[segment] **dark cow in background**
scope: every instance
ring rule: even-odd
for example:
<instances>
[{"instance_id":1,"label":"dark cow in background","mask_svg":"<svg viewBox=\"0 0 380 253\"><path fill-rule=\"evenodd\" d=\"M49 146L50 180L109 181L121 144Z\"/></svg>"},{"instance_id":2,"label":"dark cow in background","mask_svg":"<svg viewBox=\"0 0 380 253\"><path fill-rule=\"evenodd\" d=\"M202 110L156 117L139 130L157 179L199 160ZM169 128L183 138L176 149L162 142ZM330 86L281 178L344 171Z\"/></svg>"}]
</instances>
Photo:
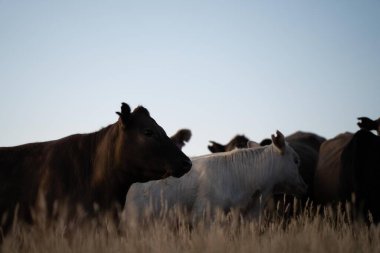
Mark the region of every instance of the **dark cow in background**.
<instances>
[{"instance_id":1,"label":"dark cow in background","mask_svg":"<svg viewBox=\"0 0 380 253\"><path fill-rule=\"evenodd\" d=\"M296 152L300 157L301 162L300 167L300 173L303 179L308 186L307 194L303 197L308 198L312 196L313 189L314 175L317 164L320 147L322 143L326 140L325 138L313 133L300 131L298 131L286 137L285 139L289 144ZM268 145L271 143L270 139L264 139L259 145Z\"/></svg>"},{"instance_id":2,"label":"dark cow in background","mask_svg":"<svg viewBox=\"0 0 380 253\"><path fill-rule=\"evenodd\" d=\"M312 197L313 188L314 176L317 164L320 147L322 143L326 140L325 138L313 133L299 131L295 133L286 137L285 139L289 144L296 152L300 157L301 163L300 168L300 173L305 182L308 186L307 194L304 196L304 200Z\"/></svg>"},{"instance_id":3,"label":"dark cow in background","mask_svg":"<svg viewBox=\"0 0 380 253\"><path fill-rule=\"evenodd\" d=\"M380 125L380 120L374 121L362 117L357 125L363 128L354 134L347 133L339 136L330 141L325 145L328 149L322 145L320 157L315 177L315 198L322 204L335 204L338 202L352 202L354 209L355 218L363 218L368 221L380 222L380 204L379 200L380 188L379 180L380 176L380 137L373 134L370 130L378 130ZM372 122L377 122L376 125Z\"/></svg>"},{"instance_id":4,"label":"dark cow in background","mask_svg":"<svg viewBox=\"0 0 380 253\"><path fill-rule=\"evenodd\" d=\"M44 212L50 219L55 215L54 210L67 207L68 211L75 210L79 204L88 215L94 214L98 211L102 213L111 210L115 210L117 205L123 206L127 191L132 183L164 178L168 176L180 177L189 171L191 167L191 161L172 141L150 115L147 109L141 106L137 107L132 113L128 104L122 103L121 112L116 112L120 116L117 122L93 133L72 135L58 140L38 143L33 143L12 147L0 147L0 217L3 222L1 228L5 233L10 227L17 209L18 219L29 223L33 221L32 212Z\"/></svg>"},{"instance_id":5,"label":"dark cow in background","mask_svg":"<svg viewBox=\"0 0 380 253\"><path fill-rule=\"evenodd\" d=\"M326 140L325 138L313 133L300 131L298 131L286 137L285 139L289 144L296 152L300 158L300 164L299 171L301 176L308 187L306 193L302 195L297 196L300 200L298 208L303 208L307 201L313 201L314 181L314 176L318 160L319 152L321 144ZM282 207L281 211L288 209L288 213L290 214L297 210L291 209L295 206L292 203L294 199L294 196L285 196L282 194L274 195L272 205L269 209L275 209L275 207L278 203ZM259 144L269 143L267 138Z\"/></svg>"},{"instance_id":6,"label":"dark cow in background","mask_svg":"<svg viewBox=\"0 0 380 253\"><path fill-rule=\"evenodd\" d=\"M317 151L320 149L321 144L325 141L326 141L326 138L320 136L314 133L299 131L296 132L288 136L284 139L290 143L302 142L304 144Z\"/></svg>"},{"instance_id":7,"label":"dark cow in background","mask_svg":"<svg viewBox=\"0 0 380 253\"><path fill-rule=\"evenodd\" d=\"M344 149L352 138L353 134L348 132L337 135L336 137L335 137L324 142L321 146L317 166L314 177L314 193L313 193L315 201L320 204L326 204L332 201L337 201L340 199L339 192L339 186L340 176L342 168L340 158Z\"/></svg>"},{"instance_id":8,"label":"dark cow in background","mask_svg":"<svg viewBox=\"0 0 380 253\"><path fill-rule=\"evenodd\" d=\"M210 141L211 145L208 146L208 149L213 153L224 152L230 151L236 148L247 148L247 144L249 140L248 138L243 135L237 135L231 139L228 143L224 145L216 142L214 141Z\"/></svg>"},{"instance_id":9,"label":"dark cow in background","mask_svg":"<svg viewBox=\"0 0 380 253\"><path fill-rule=\"evenodd\" d=\"M182 149L185 145L186 142L189 142L190 138L191 138L192 134L191 130L187 129L179 129L174 135L170 137L172 141L176 144L178 148Z\"/></svg>"},{"instance_id":10,"label":"dark cow in background","mask_svg":"<svg viewBox=\"0 0 380 253\"><path fill-rule=\"evenodd\" d=\"M353 192L355 195L355 207L358 212L366 218L367 212L371 212L374 223L380 222L380 203L379 199L380 193L380 186L379 182L380 176L380 137L375 135L369 131L363 129L356 132L349 143L342 152L341 160L343 170L340 176L341 180L340 194L343 199L348 200Z\"/></svg>"}]
</instances>

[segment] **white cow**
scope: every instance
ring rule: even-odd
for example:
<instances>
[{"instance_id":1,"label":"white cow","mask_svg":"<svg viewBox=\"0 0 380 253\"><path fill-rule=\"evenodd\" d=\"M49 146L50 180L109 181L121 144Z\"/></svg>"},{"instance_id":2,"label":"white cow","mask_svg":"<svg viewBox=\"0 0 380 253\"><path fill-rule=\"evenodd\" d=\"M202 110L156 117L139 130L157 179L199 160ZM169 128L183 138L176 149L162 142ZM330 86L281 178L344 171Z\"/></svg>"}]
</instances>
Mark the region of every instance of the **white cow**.
<instances>
[{"instance_id":1,"label":"white cow","mask_svg":"<svg viewBox=\"0 0 380 253\"><path fill-rule=\"evenodd\" d=\"M251 214L257 215L260 209L259 200L263 203L270 197L274 190L284 193L291 194L297 193L301 194L306 191L306 186L299 173L298 168L300 161L296 152L286 143L282 134L277 130L277 136L272 135L273 144L265 147L260 147L256 144L249 143L249 148L191 158L193 165L191 170L179 179L171 177L161 180L151 181L144 183L134 183L130 188L127 194L124 212L124 217L128 223L141 222L143 218L158 217L177 207L189 213L193 223L206 214L213 217L218 209L225 212L235 210L239 212L248 209Z\"/></svg>"}]
</instances>

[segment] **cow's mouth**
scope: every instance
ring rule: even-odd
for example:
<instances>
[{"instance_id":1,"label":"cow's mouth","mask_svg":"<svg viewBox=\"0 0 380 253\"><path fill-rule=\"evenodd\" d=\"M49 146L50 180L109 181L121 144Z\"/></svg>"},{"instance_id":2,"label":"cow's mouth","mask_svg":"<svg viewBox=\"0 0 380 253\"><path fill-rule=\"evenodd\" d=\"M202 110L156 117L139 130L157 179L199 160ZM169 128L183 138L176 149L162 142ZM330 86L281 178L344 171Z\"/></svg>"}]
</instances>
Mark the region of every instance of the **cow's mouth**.
<instances>
[{"instance_id":1,"label":"cow's mouth","mask_svg":"<svg viewBox=\"0 0 380 253\"><path fill-rule=\"evenodd\" d=\"M298 195L302 195L301 196L305 194L306 194L308 186L307 188L307 186L304 182L303 184L299 185L298 186L296 189L296 193L294 194Z\"/></svg>"},{"instance_id":2,"label":"cow's mouth","mask_svg":"<svg viewBox=\"0 0 380 253\"><path fill-rule=\"evenodd\" d=\"M294 186L287 184L279 184L275 186L273 190L274 194L284 194L291 195L297 197L302 197L307 191L307 186L304 182L303 184Z\"/></svg>"},{"instance_id":3,"label":"cow's mouth","mask_svg":"<svg viewBox=\"0 0 380 253\"><path fill-rule=\"evenodd\" d=\"M165 169L165 172L161 175L161 179L168 178L166 177L172 176L176 178L182 177L185 174L190 171L191 167L192 167L192 163L190 159L187 160L183 163L181 168L173 170L169 169Z\"/></svg>"}]
</instances>

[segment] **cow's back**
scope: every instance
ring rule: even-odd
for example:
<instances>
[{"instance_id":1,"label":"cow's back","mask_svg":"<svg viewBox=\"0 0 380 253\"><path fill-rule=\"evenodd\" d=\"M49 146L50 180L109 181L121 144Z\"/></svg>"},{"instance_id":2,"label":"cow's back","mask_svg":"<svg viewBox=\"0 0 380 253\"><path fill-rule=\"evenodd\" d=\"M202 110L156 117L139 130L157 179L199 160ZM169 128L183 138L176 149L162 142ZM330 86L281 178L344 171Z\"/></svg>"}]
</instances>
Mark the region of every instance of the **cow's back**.
<instances>
[{"instance_id":1,"label":"cow's back","mask_svg":"<svg viewBox=\"0 0 380 253\"><path fill-rule=\"evenodd\" d=\"M325 138L313 133L300 131L298 131L286 137L285 139L290 143L294 142L294 141L303 143L308 146L312 148L317 151L319 151L321 144L327 140Z\"/></svg>"},{"instance_id":2,"label":"cow's back","mask_svg":"<svg viewBox=\"0 0 380 253\"><path fill-rule=\"evenodd\" d=\"M2 195L2 201L12 195L14 200L21 198L21 192L24 193L23 189L30 189L25 193L30 193L32 185L36 185L42 172L42 165L45 161L44 151L46 143L35 143L33 144L29 144L13 147L6 147L0 148L0 181L2 186L0 191Z\"/></svg>"},{"instance_id":3,"label":"cow's back","mask_svg":"<svg viewBox=\"0 0 380 253\"><path fill-rule=\"evenodd\" d=\"M0 148L0 217L8 213L8 217L12 218L16 205L18 206L18 215L23 221L31 222L31 209L45 208L46 214L52 215L54 201L63 199L78 203L82 200L89 197L85 190L89 185L84 181L92 175L86 175L86 170L89 166L89 159L85 155L90 146L84 143L89 142L81 135L74 135L53 141L27 144L13 147L4 147ZM10 223L10 220L5 223Z\"/></svg>"},{"instance_id":4,"label":"cow's back","mask_svg":"<svg viewBox=\"0 0 380 253\"><path fill-rule=\"evenodd\" d=\"M144 183L135 183L129 188L126 199L123 215L124 219L127 225L135 226L151 218L161 217L167 215L167 211L176 210L190 214L190 216L194 215L196 206L206 198L207 199L210 193L209 190L211 181L207 181L210 179L214 180L216 177L209 177L211 172L208 163L216 157L225 155L220 153L193 157L191 159L193 165L191 170L186 174L179 178L169 177L165 179L151 181ZM212 171L216 172L219 168L215 167Z\"/></svg>"},{"instance_id":5,"label":"cow's back","mask_svg":"<svg viewBox=\"0 0 380 253\"><path fill-rule=\"evenodd\" d=\"M43 174L44 174L42 167L45 162L44 152L46 143L34 143L13 147L4 147L0 148L0 217L8 217L3 225L3 229L6 231L9 227L12 220L16 205L19 205L18 213L25 221L30 222L32 218L28 208L33 204L34 204L37 198L39 183Z\"/></svg>"},{"instance_id":6,"label":"cow's back","mask_svg":"<svg viewBox=\"0 0 380 253\"><path fill-rule=\"evenodd\" d=\"M33 166L34 163L41 161L41 156L43 153L46 143L42 142L43 143L34 143L17 146L11 147L0 147L0 176L5 175L20 168L25 167Z\"/></svg>"},{"instance_id":7,"label":"cow's back","mask_svg":"<svg viewBox=\"0 0 380 253\"><path fill-rule=\"evenodd\" d=\"M145 219L161 217L170 215L170 211L179 210L182 212L190 212L197 194L197 171L192 169L186 174L180 178L169 177L164 179L151 181L143 183L136 183L132 184L128 191L123 212L123 217L129 225L134 225L140 223Z\"/></svg>"}]
</instances>

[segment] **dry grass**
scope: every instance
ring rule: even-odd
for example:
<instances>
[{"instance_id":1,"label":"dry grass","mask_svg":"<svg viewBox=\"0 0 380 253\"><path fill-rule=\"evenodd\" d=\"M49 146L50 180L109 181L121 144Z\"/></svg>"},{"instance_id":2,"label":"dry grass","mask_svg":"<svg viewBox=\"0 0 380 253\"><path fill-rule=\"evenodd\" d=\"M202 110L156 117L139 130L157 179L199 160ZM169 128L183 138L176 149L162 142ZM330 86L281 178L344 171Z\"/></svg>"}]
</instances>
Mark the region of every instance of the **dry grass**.
<instances>
[{"instance_id":1,"label":"dry grass","mask_svg":"<svg viewBox=\"0 0 380 253\"><path fill-rule=\"evenodd\" d=\"M288 219L277 215L266 215L255 221L245 221L236 215L218 216L215 222L207 224L201 223L192 227L184 225L182 215L171 215L169 219L151 221L148 225L135 229L130 228L125 225L116 226L106 216L99 222L89 221L79 224L67 224L61 221L56 222L52 225L41 222L32 226L15 225L13 231L5 238L1 248L1 252L26 252L30 253L59 252L176 252L276 252L284 253L303 252L380 252L380 227L359 222L348 222L346 218L346 212L335 215L328 209L324 209L324 215L315 215L311 208L307 208L300 214ZM173 227L173 220L177 225Z\"/></svg>"}]
</instances>

